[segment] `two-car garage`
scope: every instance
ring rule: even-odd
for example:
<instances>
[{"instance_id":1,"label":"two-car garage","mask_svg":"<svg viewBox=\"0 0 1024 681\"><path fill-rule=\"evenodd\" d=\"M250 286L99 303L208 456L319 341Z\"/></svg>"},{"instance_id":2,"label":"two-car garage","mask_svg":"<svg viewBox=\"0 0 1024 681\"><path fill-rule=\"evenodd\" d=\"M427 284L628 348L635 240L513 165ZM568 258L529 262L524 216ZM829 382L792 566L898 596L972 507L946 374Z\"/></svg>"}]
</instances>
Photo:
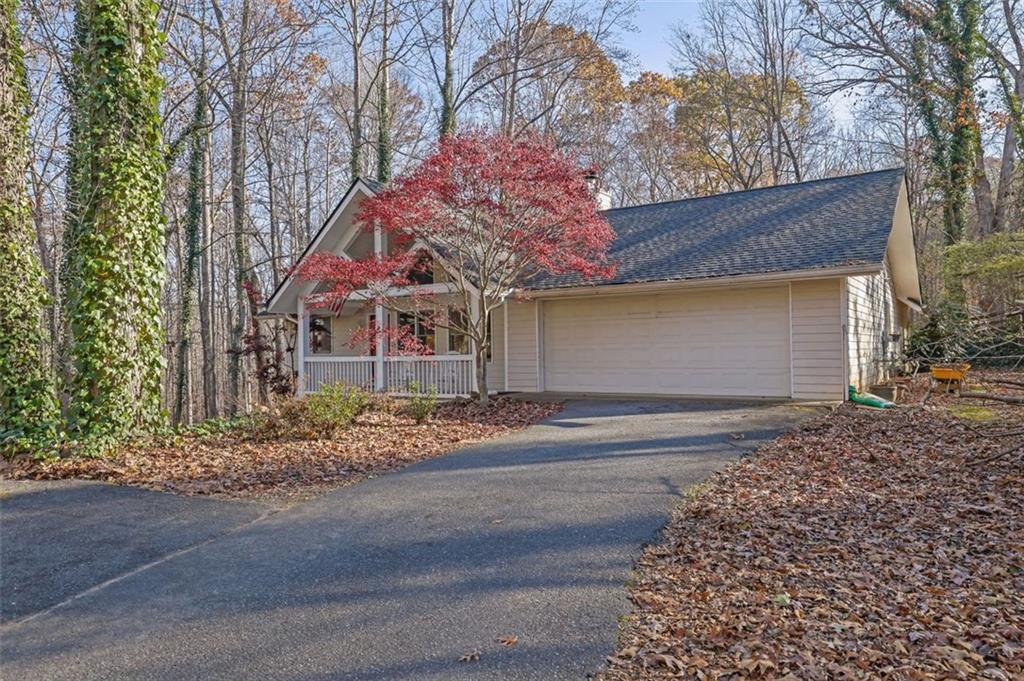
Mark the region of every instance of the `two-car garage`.
<instances>
[{"instance_id":1,"label":"two-car garage","mask_svg":"<svg viewBox=\"0 0 1024 681\"><path fill-rule=\"evenodd\" d=\"M618 393L755 397L787 397L791 395L789 287L774 286L670 293L557 299L544 301L538 325L542 339L540 354L543 390L588 393Z\"/></svg>"}]
</instances>

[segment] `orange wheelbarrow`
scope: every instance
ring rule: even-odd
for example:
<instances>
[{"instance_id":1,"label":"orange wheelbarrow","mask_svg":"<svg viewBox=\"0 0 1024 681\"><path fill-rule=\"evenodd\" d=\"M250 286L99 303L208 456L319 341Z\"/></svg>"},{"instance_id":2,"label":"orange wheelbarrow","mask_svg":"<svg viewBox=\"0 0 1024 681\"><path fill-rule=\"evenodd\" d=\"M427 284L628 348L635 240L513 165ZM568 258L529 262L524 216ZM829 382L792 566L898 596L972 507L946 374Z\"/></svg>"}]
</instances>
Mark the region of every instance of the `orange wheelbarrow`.
<instances>
[{"instance_id":1,"label":"orange wheelbarrow","mask_svg":"<svg viewBox=\"0 0 1024 681\"><path fill-rule=\"evenodd\" d=\"M942 384L947 392L953 388L961 388L967 384L967 374L972 365L965 363L953 363L951 364L935 364L930 367L930 371L932 379Z\"/></svg>"}]
</instances>

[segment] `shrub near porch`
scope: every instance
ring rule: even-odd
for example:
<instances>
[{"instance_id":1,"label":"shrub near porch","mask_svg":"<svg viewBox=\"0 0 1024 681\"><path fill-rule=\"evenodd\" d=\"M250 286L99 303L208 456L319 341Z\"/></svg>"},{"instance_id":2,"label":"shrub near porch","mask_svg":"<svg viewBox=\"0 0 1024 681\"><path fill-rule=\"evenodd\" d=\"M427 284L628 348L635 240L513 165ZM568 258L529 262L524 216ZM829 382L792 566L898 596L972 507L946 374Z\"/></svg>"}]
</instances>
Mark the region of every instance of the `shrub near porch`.
<instances>
[{"instance_id":1,"label":"shrub near porch","mask_svg":"<svg viewBox=\"0 0 1024 681\"><path fill-rule=\"evenodd\" d=\"M284 403L278 411L231 423L210 422L149 442L127 447L108 458L72 458L38 461L24 457L0 464L0 477L28 479L97 479L120 484L135 485L186 494L290 498L308 496L325 489L347 485L425 459L436 457L467 444L491 438L531 425L561 410L561 404L525 402L505 397L494 399L486 408L465 399L440 403L428 414L429 395L423 396L415 403L339 386L313 396Z\"/></svg>"}]
</instances>

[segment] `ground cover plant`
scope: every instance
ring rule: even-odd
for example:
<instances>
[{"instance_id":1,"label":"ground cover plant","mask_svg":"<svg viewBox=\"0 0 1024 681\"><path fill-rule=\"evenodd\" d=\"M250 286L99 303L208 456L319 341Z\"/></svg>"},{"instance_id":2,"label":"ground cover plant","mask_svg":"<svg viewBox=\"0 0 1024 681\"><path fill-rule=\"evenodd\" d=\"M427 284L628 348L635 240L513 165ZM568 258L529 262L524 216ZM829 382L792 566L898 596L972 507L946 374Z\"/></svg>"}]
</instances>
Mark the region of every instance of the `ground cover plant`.
<instances>
[{"instance_id":1,"label":"ground cover plant","mask_svg":"<svg viewBox=\"0 0 1024 681\"><path fill-rule=\"evenodd\" d=\"M962 678L1011 679L1024 677L1024 415L1024 406L927 391L919 378L907 402L896 410L874 410L847 405L790 433L711 479L678 508L661 541L644 552L629 590L635 608L623 625L618 651L609 658L603 680L671 678L904 679ZM973 387L1012 396L1011 387L982 381ZM1001 379L1020 381L1020 375L1001 374Z\"/></svg>"},{"instance_id":2,"label":"ground cover plant","mask_svg":"<svg viewBox=\"0 0 1024 681\"><path fill-rule=\"evenodd\" d=\"M109 457L74 457L37 460L24 456L0 463L0 477L20 479L94 479L183 493L246 497L302 497L333 487L352 483L422 460L444 454L458 447L523 428L559 411L562 405L550 402L527 402L504 397L493 399L486 408L465 399L432 404L430 394L417 401L400 400L340 387L298 400L287 401L272 412L228 421L205 422L174 433L118 449Z\"/></svg>"}]
</instances>

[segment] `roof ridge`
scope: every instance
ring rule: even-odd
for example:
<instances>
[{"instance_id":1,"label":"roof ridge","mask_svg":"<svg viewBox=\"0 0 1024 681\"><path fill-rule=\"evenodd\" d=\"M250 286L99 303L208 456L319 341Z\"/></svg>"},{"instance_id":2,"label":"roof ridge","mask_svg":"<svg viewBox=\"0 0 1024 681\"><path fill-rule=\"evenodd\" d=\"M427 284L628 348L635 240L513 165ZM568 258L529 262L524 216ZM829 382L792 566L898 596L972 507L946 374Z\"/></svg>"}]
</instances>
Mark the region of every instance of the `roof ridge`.
<instances>
[{"instance_id":1,"label":"roof ridge","mask_svg":"<svg viewBox=\"0 0 1024 681\"><path fill-rule=\"evenodd\" d=\"M756 187L700 196L689 197L664 201L623 206L607 209L599 212L604 213L674 204L705 199L717 198L739 194L801 186L853 178L868 175L898 172L905 173L905 167L901 166L895 167L816 179L761 187Z\"/></svg>"}]
</instances>

